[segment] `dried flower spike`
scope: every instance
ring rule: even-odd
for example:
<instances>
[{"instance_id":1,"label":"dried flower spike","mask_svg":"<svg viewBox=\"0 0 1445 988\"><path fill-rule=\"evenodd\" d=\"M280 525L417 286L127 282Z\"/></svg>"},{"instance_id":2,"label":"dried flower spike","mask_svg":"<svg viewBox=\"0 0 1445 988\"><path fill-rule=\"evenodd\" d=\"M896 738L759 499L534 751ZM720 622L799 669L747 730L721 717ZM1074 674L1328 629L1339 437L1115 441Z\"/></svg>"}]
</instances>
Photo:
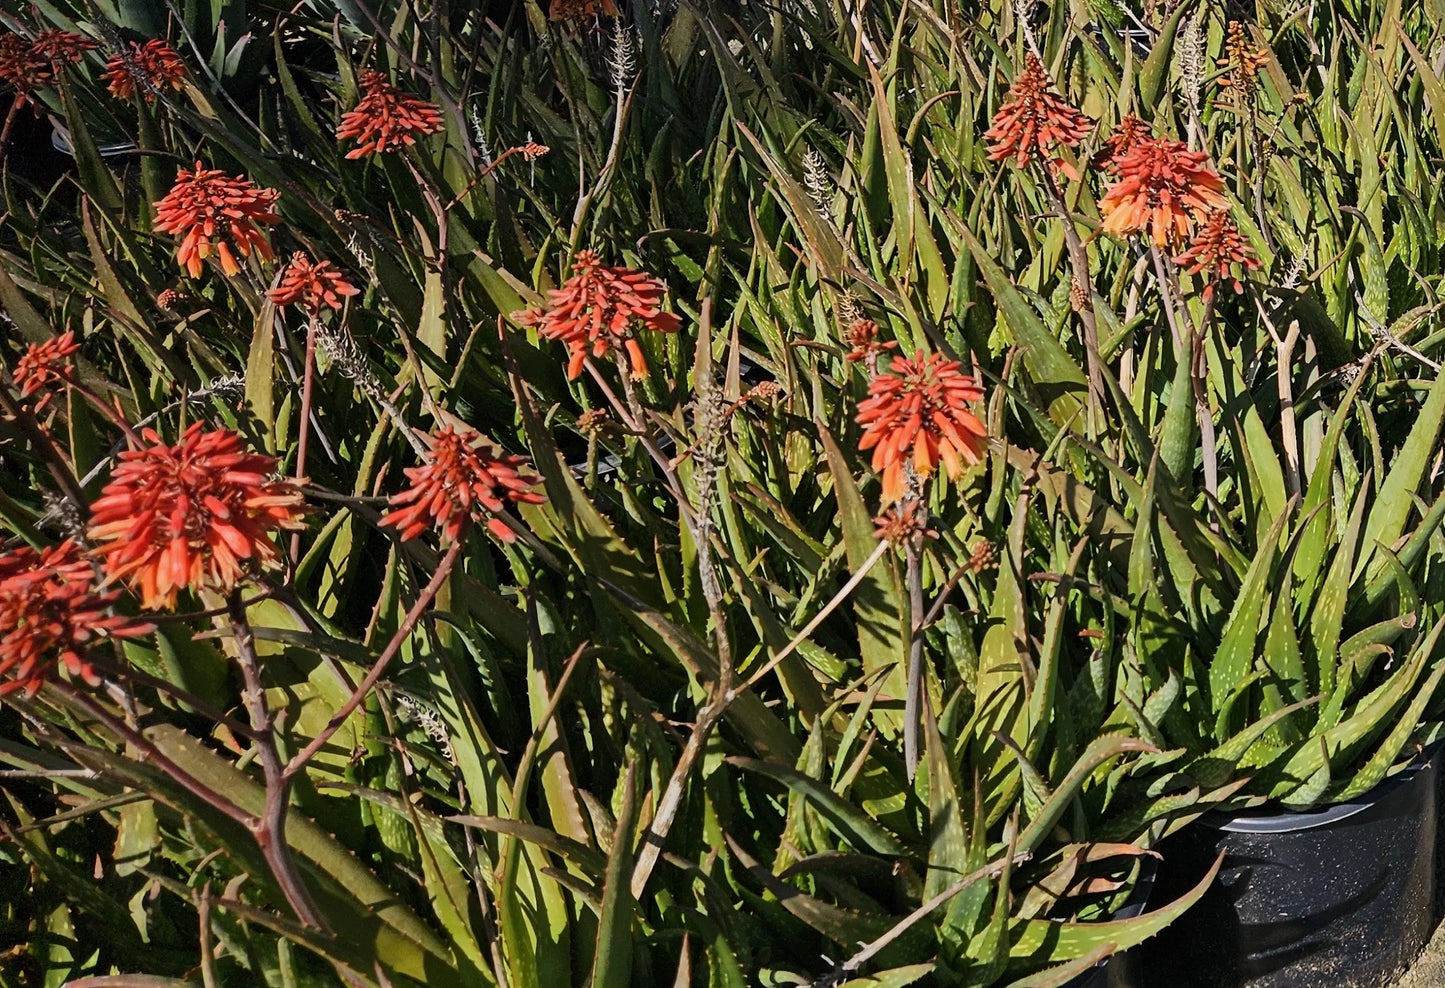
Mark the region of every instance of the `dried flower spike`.
<instances>
[{"instance_id":1,"label":"dried flower spike","mask_svg":"<svg viewBox=\"0 0 1445 988\"><path fill-rule=\"evenodd\" d=\"M1214 211L1227 207L1223 181L1210 163L1206 153L1191 151L1181 142L1160 138L1150 138L1139 142L1116 162L1118 180L1106 193L1099 205L1104 216L1103 231L1119 236L1147 233L1155 245L1161 248L1183 242L1189 235L1191 221L1201 221Z\"/></svg>"},{"instance_id":2,"label":"dried flower spike","mask_svg":"<svg viewBox=\"0 0 1445 988\"><path fill-rule=\"evenodd\" d=\"M354 109L343 115L336 134L338 140L356 139L360 144L345 155L349 159L356 159L368 154L392 151L415 143L417 137L438 132L444 128L441 113L435 105L410 95L389 83L385 74L378 71L367 71L361 77L360 86L364 94Z\"/></svg>"},{"instance_id":3,"label":"dried flower spike","mask_svg":"<svg viewBox=\"0 0 1445 988\"><path fill-rule=\"evenodd\" d=\"M458 431L448 426L433 434L422 435L429 452L424 464L404 471L412 486L389 499L391 509L380 522L398 530L401 540L411 540L430 528L440 528L452 541L460 537L464 525L469 519L484 520L490 532L503 541L512 542L516 535L497 515L504 510L506 502L541 504L546 498L532 489L538 480L522 472L528 464L525 457L497 452L475 430Z\"/></svg>"},{"instance_id":4,"label":"dried flower spike","mask_svg":"<svg viewBox=\"0 0 1445 988\"><path fill-rule=\"evenodd\" d=\"M89 659L89 649L99 637L128 638L150 633L155 627L109 611L120 591L102 592L95 586L93 565L84 557L76 543L69 540L40 552L25 546L0 556L0 696L19 691L32 697L58 668L94 687L102 682Z\"/></svg>"},{"instance_id":5,"label":"dried flower spike","mask_svg":"<svg viewBox=\"0 0 1445 988\"><path fill-rule=\"evenodd\" d=\"M1247 272L1258 269L1261 265L1248 241L1240 232L1225 209L1212 214L1207 224L1190 242L1188 250L1174 259L1189 275L1205 275L1208 282L1203 293L1206 300L1212 297L1217 283L1222 280L1231 283L1236 293L1243 292L1242 282L1235 274L1235 265Z\"/></svg>"},{"instance_id":6,"label":"dried flower spike","mask_svg":"<svg viewBox=\"0 0 1445 988\"><path fill-rule=\"evenodd\" d=\"M185 65L178 53L163 40L155 39L139 45L132 41L129 55L118 53L110 58L100 80L108 82L109 90L115 98L129 100L137 91L137 78L146 84L140 88L142 97L147 103L154 103L156 91L168 88L179 90L183 87L186 76Z\"/></svg>"},{"instance_id":7,"label":"dried flower spike","mask_svg":"<svg viewBox=\"0 0 1445 988\"><path fill-rule=\"evenodd\" d=\"M179 170L175 186L158 203L154 231L183 237L177 252L178 263L193 277L200 276L205 258L215 252L226 275L234 275L241 271L235 255L249 256L253 249L267 261L275 257L258 224L274 224L281 220L275 209L280 193L274 190L258 188L244 176L229 177L221 170L207 170L198 161L193 171Z\"/></svg>"},{"instance_id":8,"label":"dried flower spike","mask_svg":"<svg viewBox=\"0 0 1445 988\"><path fill-rule=\"evenodd\" d=\"M342 298L359 294L359 290L345 279L342 273L327 260L312 262L304 250L294 253L283 273L279 285L267 293L267 298L277 306L299 304L312 316L316 316L324 305L336 311L342 308Z\"/></svg>"},{"instance_id":9,"label":"dried flower spike","mask_svg":"<svg viewBox=\"0 0 1445 988\"><path fill-rule=\"evenodd\" d=\"M54 398L58 390L57 385L75 383L75 370L70 358L81 349L75 341L73 330L45 342L30 345L15 366L14 380L22 398L27 398L41 391L45 392L35 406L34 412L42 412Z\"/></svg>"},{"instance_id":10,"label":"dried flower spike","mask_svg":"<svg viewBox=\"0 0 1445 988\"><path fill-rule=\"evenodd\" d=\"M958 477L965 463L976 463L981 457L986 429L966 405L983 397L983 392L974 379L961 373L959 361L945 361L940 354L925 355L920 349L913 358L893 357L890 370L877 374L869 384L870 397L859 404L857 422L865 427L859 450L873 450L872 468L882 474L884 503L900 500L906 491L905 465L911 463L917 476L928 477L942 461L951 477Z\"/></svg>"},{"instance_id":11,"label":"dried flower spike","mask_svg":"<svg viewBox=\"0 0 1445 988\"><path fill-rule=\"evenodd\" d=\"M571 380L581 375L587 356L600 357L620 346L627 353L633 379L646 379L649 370L633 332L638 323L658 332L675 333L680 327L680 318L659 308L665 291L663 283L645 272L603 265L594 251L579 251L573 265L573 276L559 289L551 291L547 309L516 314L514 318L523 325L537 325L543 337L562 341L569 350L568 376Z\"/></svg>"},{"instance_id":12,"label":"dried flower spike","mask_svg":"<svg viewBox=\"0 0 1445 988\"><path fill-rule=\"evenodd\" d=\"M227 429L205 431L201 423L194 423L175 445L168 445L151 429L142 431L145 447L122 452L110 482L93 505L89 534L108 578L124 580L140 593L143 608L174 608L179 589L229 592L241 581L248 565L272 567L281 561L271 533L302 528L302 494L295 480L274 478L277 463L272 457L247 451L237 433Z\"/></svg>"},{"instance_id":13,"label":"dried flower spike","mask_svg":"<svg viewBox=\"0 0 1445 988\"><path fill-rule=\"evenodd\" d=\"M993 118L992 125L985 135L990 144L989 159L995 161L1011 158L1017 167L1025 167L1032 161L1049 163L1056 166L1065 165L1054 152L1061 147L1075 147L1088 135L1093 125L1092 120L1052 92L1052 79L1037 56L1031 53L1026 58L1025 68L1012 85L1006 102Z\"/></svg>"}]
</instances>

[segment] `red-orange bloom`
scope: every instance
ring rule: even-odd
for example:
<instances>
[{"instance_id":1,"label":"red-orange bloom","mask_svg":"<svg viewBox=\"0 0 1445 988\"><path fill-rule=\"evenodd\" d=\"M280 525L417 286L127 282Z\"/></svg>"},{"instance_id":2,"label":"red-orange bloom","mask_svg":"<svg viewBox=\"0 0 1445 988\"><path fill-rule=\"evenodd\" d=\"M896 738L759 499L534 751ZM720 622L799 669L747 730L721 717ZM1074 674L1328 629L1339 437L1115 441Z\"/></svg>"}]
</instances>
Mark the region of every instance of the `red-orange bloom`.
<instances>
[{"instance_id":1,"label":"red-orange bloom","mask_svg":"<svg viewBox=\"0 0 1445 988\"><path fill-rule=\"evenodd\" d=\"M1125 116L1105 140L1104 147L1094 159L1095 164L1103 168L1111 175L1118 175L1118 161L1140 143L1151 138L1149 126L1132 113Z\"/></svg>"},{"instance_id":2,"label":"red-orange bloom","mask_svg":"<svg viewBox=\"0 0 1445 988\"><path fill-rule=\"evenodd\" d=\"M149 40L141 46L132 41L129 56L118 53L110 58L101 79L109 84L109 90L114 97L129 100L134 96L138 77L148 84L142 88L143 99L148 103L154 102L156 91L168 87L174 90L182 89L186 76L185 65L178 53L162 40Z\"/></svg>"},{"instance_id":3,"label":"red-orange bloom","mask_svg":"<svg viewBox=\"0 0 1445 988\"><path fill-rule=\"evenodd\" d=\"M1206 153L1191 151L1181 142L1160 138L1149 138L1139 142L1116 162L1118 180L1106 193L1099 205L1104 218L1102 230L1121 237L1147 231L1158 248L1180 243L1189 236L1191 220L1201 221L1211 212L1227 207L1223 181L1210 163Z\"/></svg>"},{"instance_id":4,"label":"red-orange bloom","mask_svg":"<svg viewBox=\"0 0 1445 988\"><path fill-rule=\"evenodd\" d=\"M543 494L532 490L538 480L522 472L528 464L525 457L498 452L473 430L458 431L449 426L422 437L429 450L423 465L403 470L412 486L389 499L391 509L380 522L397 529L402 540L411 540L433 526L441 529L450 539L457 540L467 519L485 520L488 528L497 537L510 543L516 535L498 516L507 501L536 504L545 501Z\"/></svg>"},{"instance_id":5,"label":"red-orange bloom","mask_svg":"<svg viewBox=\"0 0 1445 988\"><path fill-rule=\"evenodd\" d=\"M46 392L36 404L35 412L43 411L55 395L55 385L74 382L74 367L69 358L81 349L75 341L73 330L67 332L46 342L30 345L17 363L14 372L14 380L22 398L27 398L41 390Z\"/></svg>"},{"instance_id":6,"label":"red-orange bloom","mask_svg":"<svg viewBox=\"0 0 1445 988\"><path fill-rule=\"evenodd\" d=\"M435 105L410 95L389 83L385 73L367 70L359 82L364 94L354 109L343 115L336 133L338 140L354 138L360 142L358 147L347 153L348 160L369 154L396 150L415 143L417 136L435 133L443 129L442 115Z\"/></svg>"},{"instance_id":7,"label":"red-orange bloom","mask_svg":"<svg viewBox=\"0 0 1445 988\"><path fill-rule=\"evenodd\" d=\"M38 552L25 546L0 556L0 681L0 696L21 690L32 697L59 667L94 687L102 682L88 658L89 649L97 637L133 637L149 633L154 626L108 612L120 591L104 593L95 587L93 566L70 540Z\"/></svg>"},{"instance_id":8,"label":"red-orange bloom","mask_svg":"<svg viewBox=\"0 0 1445 988\"><path fill-rule=\"evenodd\" d=\"M98 46L95 42L81 34L60 29L48 29L37 34L31 46L32 51L48 60L57 68L79 62L86 51L94 50Z\"/></svg>"},{"instance_id":9,"label":"red-orange bloom","mask_svg":"<svg viewBox=\"0 0 1445 988\"><path fill-rule=\"evenodd\" d=\"M183 236L177 254L178 263L194 278L201 273L204 259L215 252L226 275L234 275L241 270L232 249L248 257L253 248L267 261L275 257L258 224L274 224L281 220L275 209L280 193L274 190L258 188L244 176L228 177L220 170L207 170L197 161L194 171L179 170L176 183L167 195L156 204L155 231Z\"/></svg>"},{"instance_id":10,"label":"red-orange bloom","mask_svg":"<svg viewBox=\"0 0 1445 988\"><path fill-rule=\"evenodd\" d=\"M153 430L145 429L141 437L150 445L121 453L111 481L93 505L89 533L109 579L122 579L139 592L145 609L174 608L179 589L231 591L243 577L246 563L275 567L281 559L270 535L277 530L302 528L302 495L296 480L274 478L277 463L272 457L247 451L237 433L226 429L205 432L201 423L194 423L174 446L165 444Z\"/></svg>"},{"instance_id":11,"label":"red-orange bloom","mask_svg":"<svg viewBox=\"0 0 1445 988\"><path fill-rule=\"evenodd\" d=\"M986 431L980 420L966 406L984 396L975 379L961 373L959 361L948 361L938 354L926 355L920 349L913 358L893 357L890 370L876 375L869 384L870 397L860 403L856 421L865 427L859 450L873 450L872 468L882 474L884 503L898 501L906 491L905 463L912 462L914 472L922 478L931 475L941 460L951 477L957 477L965 464L980 460Z\"/></svg>"},{"instance_id":12,"label":"red-orange bloom","mask_svg":"<svg viewBox=\"0 0 1445 988\"><path fill-rule=\"evenodd\" d=\"M989 159L996 161L1011 157L1017 167L1025 167L1032 161L1046 161L1052 164L1060 163L1054 153L1058 147L1076 147L1089 133L1093 125L1092 120L1052 92L1052 79L1038 58L1031 53L1027 57L1024 71L1015 79L1005 103L993 118L992 125L985 135L990 144Z\"/></svg>"},{"instance_id":13,"label":"red-orange bloom","mask_svg":"<svg viewBox=\"0 0 1445 988\"><path fill-rule=\"evenodd\" d=\"M660 310L666 286L648 273L604 265L592 250L579 251L573 265L573 276L560 288L550 292L547 310L519 313L513 318L525 325L538 325L542 337L564 341L569 351L568 378L580 376L587 356L600 357L620 345L628 355L633 379L645 379L649 374L642 351L633 334L637 323L659 332L674 333L681 327L678 316Z\"/></svg>"},{"instance_id":14,"label":"red-orange bloom","mask_svg":"<svg viewBox=\"0 0 1445 988\"><path fill-rule=\"evenodd\" d=\"M1203 294L1206 299L1212 297L1216 283L1221 280L1230 282L1237 294L1243 291L1242 281L1235 274L1235 265L1246 271L1258 269L1261 265L1248 241L1240 232L1225 209L1212 214L1206 226L1192 240L1187 251L1174 259L1190 275L1204 274L1208 280Z\"/></svg>"},{"instance_id":15,"label":"red-orange bloom","mask_svg":"<svg viewBox=\"0 0 1445 988\"><path fill-rule=\"evenodd\" d=\"M360 290L348 282L340 271L328 261L324 260L313 263L304 251L297 251L292 257L284 271L279 285L268 292L268 298L278 306L299 303L313 316L319 313L323 305L338 310L342 307L342 297L355 296Z\"/></svg>"},{"instance_id":16,"label":"red-orange bloom","mask_svg":"<svg viewBox=\"0 0 1445 988\"><path fill-rule=\"evenodd\" d=\"M23 96L37 88L50 85L54 80L54 71L51 61L36 50L31 43L13 33L0 34L0 80L9 85Z\"/></svg>"}]
</instances>

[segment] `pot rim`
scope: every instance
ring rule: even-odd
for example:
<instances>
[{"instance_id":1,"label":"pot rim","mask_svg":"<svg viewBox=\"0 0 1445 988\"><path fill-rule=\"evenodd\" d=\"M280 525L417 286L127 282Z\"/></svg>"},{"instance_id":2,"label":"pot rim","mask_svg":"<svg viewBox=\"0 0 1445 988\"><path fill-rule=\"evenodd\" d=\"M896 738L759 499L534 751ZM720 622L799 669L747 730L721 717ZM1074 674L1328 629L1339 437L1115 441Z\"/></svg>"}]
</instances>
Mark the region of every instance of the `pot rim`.
<instances>
[{"instance_id":1,"label":"pot rim","mask_svg":"<svg viewBox=\"0 0 1445 988\"><path fill-rule=\"evenodd\" d=\"M1423 772L1431 768L1445 741L1435 741L1419 753L1416 758L1394 774L1386 777L1366 793L1347 801L1298 811L1281 811L1268 806L1231 812L1211 811L1202 815L1197 822L1201 825L1229 833L1258 834L1279 834L1304 831L1336 824L1371 808L1399 788L1412 781Z\"/></svg>"}]
</instances>

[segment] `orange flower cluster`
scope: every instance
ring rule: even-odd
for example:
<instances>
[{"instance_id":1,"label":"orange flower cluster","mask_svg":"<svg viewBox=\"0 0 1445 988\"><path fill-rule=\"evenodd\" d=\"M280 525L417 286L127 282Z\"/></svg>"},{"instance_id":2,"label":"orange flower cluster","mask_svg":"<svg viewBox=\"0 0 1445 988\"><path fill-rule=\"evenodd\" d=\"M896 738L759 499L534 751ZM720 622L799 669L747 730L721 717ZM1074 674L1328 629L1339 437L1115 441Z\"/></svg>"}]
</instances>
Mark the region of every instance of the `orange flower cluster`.
<instances>
[{"instance_id":1,"label":"orange flower cluster","mask_svg":"<svg viewBox=\"0 0 1445 988\"><path fill-rule=\"evenodd\" d=\"M111 480L92 507L90 534L108 578L125 580L140 593L145 609L174 608L179 589L231 591L243 577L246 563L272 567L281 561L270 534L280 529L301 529L302 496L295 480L273 478L277 463L271 457L246 451L238 434L227 429L205 431L201 423L194 423L174 446L165 444L152 429L141 434L148 446L121 453Z\"/></svg>"},{"instance_id":2,"label":"orange flower cluster","mask_svg":"<svg viewBox=\"0 0 1445 988\"><path fill-rule=\"evenodd\" d=\"M439 528L452 540L458 539L467 520L485 518L488 529L502 541L512 542L516 534L496 515L504 509L506 501L537 504L546 500L541 493L531 490L537 479L521 472L527 465L526 457L499 453L473 430L458 431L448 426L435 433L422 436L430 451L423 465L403 470L412 486L389 499L391 509L380 522L398 530L402 541L413 539L432 526Z\"/></svg>"},{"instance_id":3,"label":"orange flower cluster","mask_svg":"<svg viewBox=\"0 0 1445 988\"><path fill-rule=\"evenodd\" d=\"M1152 139L1148 125L1132 114L1127 114L1104 142L1105 148L1095 157L1095 163L1111 175L1118 175L1118 162L1140 143L1146 140Z\"/></svg>"},{"instance_id":4,"label":"orange flower cluster","mask_svg":"<svg viewBox=\"0 0 1445 988\"><path fill-rule=\"evenodd\" d=\"M74 383L74 368L69 359L80 350L79 344L75 342L73 330L45 342L30 345L17 363L14 372L14 380L22 398L28 398L38 392L45 391L35 407L35 412L42 412L56 395L55 385Z\"/></svg>"},{"instance_id":5,"label":"orange flower cluster","mask_svg":"<svg viewBox=\"0 0 1445 988\"><path fill-rule=\"evenodd\" d=\"M940 533L929 528L927 512L919 498L907 498L891 505L873 519L875 527L875 537L881 541L885 541L897 546L922 538L937 539Z\"/></svg>"},{"instance_id":6,"label":"orange flower cluster","mask_svg":"<svg viewBox=\"0 0 1445 988\"><path fill-rule=\"evenodd\" d=\"M873 450L872 468L882 474L884 503L900 500L907 491L905 464L911 462L915 473L922 478L932 474L941 460L951 477L957 477L965 464L980 460L986 429L966 405L984 396L975 379L961 373L959 361L948 361L938 354L926 355L920 349L913 358L894 357L889 371L878 374L869 384L869 398L860 403L856 421L865 427L859 450Z\"/></svg>"},{"instance_id":7,"label":"orange flower cluster","mask_svg":"<svg viewBox=\"0 0 1445 988\"><path fill-rule=\"evenodd\" d=\"M358 147L347 153L347 159L355 159L370 153L380 153L395 150L415 143L417 136L435 133L444 129L441 113L435 105L411 96L388 82L385 73L367 70L359 81L364 95L355 108L343 115L336 133L338 140L355 138L360 142Z\"/></svg>"},{"instance_id":8,"label":"orange flower cluster","mask_svg":"<svg viewBox=\"0 0 1445 988\"><path fill-rule=\"evenodd\" d=\"M127 638L149 633L155 627L108 611L120 592L101 593L94 585L94 568L74 542L69 540L40 552L25 546L0 556L0 679L0 696L19 691L33 697L57 667L93 686L102 682L88 658L89 647L100 637Z\"/></svg>"},{"instance_id":9,"label":"orange flower cluster","mask_svg":"<svg viewBox=\"0 0 1445 988\"><path fill-rule=\"evenodd\" d=\"M98 47L94 41L80 34L59 29L48 29L37 34L31 45L32 51L49 61L57 68L76 63L82 59L84 52L92 50Z\"/></svg>"},{"instance_id":10,"label":"orange flower cluster","mask_svg":"<svg viewBox=\"0 0 1445 988\"><path fill-rule=\"evenodd\" d=\"M1189 236L1191 221L1201 221L1211 213L1227 206L1223 181L1210 163L1206 153L1191 151L1181 142L1163 138L1148 138L1138 142L1114 162L1118 177L1098 205L1104 216L1103 231L1122 237L1146 231L1156 246L1163 247L1180 243Z\"/></svg>"},{"instance_id":11,"label":"orange flower cluster","mask_svg":"<svg viewBox=\"0 0 1445 988\"><path fill-rule=\"evenodd\" d=\"M1231 283L1236 293L1244 291L1242 283L1233 270L1236 265L1246 271L1259 269L1261 265L1249 243L1224 209L1211 214L1208 224L1191 240L1188 250L1174 259L1189 275L1203 274L1209 279L1203 294L1206 300L1212 297L1217 282L1223 280Z\"/></svg>"},{"instance_id":12,"label":"orange flower cluster","mask_svg":"<svg viewBox=\"0 0 1445 988\"><path fill-rule=\"evenodd\" d=\"M853 321L845 331L845 337L851 348L845 359L849 363L866 362L870 371L875 371L878 359L889 350L895 349L898 345L896 341L881 341L877 339L879 328L878 324L872 320L860 318Z\"/></svg>"},{"instance_id":13,"label":"orange flower cluster","mask_svg":"<svg viewBox=\"0 0 1445 988\"><path fill-rule=\"evenodd\" d=\"M54 80L54 67L51 60L35 50L34 45L12 32L0 36L0 80L12 87L22 97L38 88L52 84Z\"/></svg>"},{"instance_id":14,"label":"orange flower cluster","mask_svg":"<svg viewBox=\"0 0 1445 988\"><path fill-rule=\"evenodd\" d=\"M338 311L342 306L342 298L358 294L360 290L348 282L340 271L327 260L312 262L304 250L294 253L283 273L279 285L268 292L267 296L275 305L282 306L300 303L311 316L318 315L323 305Z\"/></svg>"},{"instance_id":15,"label":"orange flower cluster","mask_svg":"<svg viewBox=\"0 0 1445 988\"><path fill-rule=\"evenodd\" d=\"M1237 21L1229 21L1225 46L1226 57L1219 59L1216 64L1230 70L1218 80L1221 88L1233 88L1241 101L1246 105L1253 104L1257 74L1269 61L1269 51L1263 47L1251 47L1244 25Z\"/></svg>"},{"instance_id":16,"label":"orange flower cluster","mask_svg":"<svg viewBox=\"0 0 1445 988\"><path fill-rule=\"evenodd\" d=\"M633 334L637 322L657 332L672 333L681 328L678 316L660 310L665 288L661 281L644 272L604 265L592 250L579 251L573 265L573 276L559 289L551 291L547 309L519 313L513 317L523 325L538 325L541 336L562 341L569 348L568 378L574 379L581 375L587 356L600 357L621 345L628 355L633 379L646 379L648 371L644 356Z\"/></svg>"},{"instance_id":17,"label":"orange flower cluster","mask_svg":"<svg viewBox=\"0 0 1445 988\"><path fill-rule=\"evenodd\" d=\"M1075 147L1088 135L1094 123L1091 119L1051 92L1052 79L1038 58L1031 53L1027 57L1024 71L1014 81L1005 103L993 118L992 125L985 135L990 144L989 159L995 161L1012 158L1017 167L1025 167L1032 161L1046 161L1056 167L1068 167L1054 152L1058 147ZM1078 179L1077 173L1069 169L1072 178Z\"/></svg>"},{"instance_id":18,"label":"orange flower cluster","mask_svg":"<svg viewBox=\"0 0 1445 988\"><path fill-rule=\"evenodd\" d=\"M551 0L549 11L549 20L555 22L580 19L597 16L616 17L620 15L615 0Z\"/></svg>"},{"instance_id":19,"label":"orange flower cluster","mask_svg":"<svg viewBox=\"0 0 1445 988\"><path fill-rule=\"evenodd\" d=\"M258 188L244 176L228 177L220 170L207 170L198 161L193 172L180 168L175 185L157 204L155 231L183 237L177 252L178 263L194 278L201 274L203 260L215 252L226 275L234 275L241 271L234 252L246 257L254 250L268 261L275 257L258 224L275 224L281 219L274 209L280 194L276 190Z\"/></svg>"},{"instance_id":20,"label":"orange flower cluster","mask_svg":"<svg viewBox=\"0 0 1445 988\"><path fill-rule=\"evenodd\" d=\"M100 80L108 83L111 94L116 98L130 100L135 94L137 77L148 83L142 89L143 100L148 103L154 103L156 91L169 87L174 90L182 89L186 76L185 65L178 53L164 41L159 39L147 41L142 45L130 41L131 51L128 56L118 53L110 58Z\"/></svg>"}]
</instances>

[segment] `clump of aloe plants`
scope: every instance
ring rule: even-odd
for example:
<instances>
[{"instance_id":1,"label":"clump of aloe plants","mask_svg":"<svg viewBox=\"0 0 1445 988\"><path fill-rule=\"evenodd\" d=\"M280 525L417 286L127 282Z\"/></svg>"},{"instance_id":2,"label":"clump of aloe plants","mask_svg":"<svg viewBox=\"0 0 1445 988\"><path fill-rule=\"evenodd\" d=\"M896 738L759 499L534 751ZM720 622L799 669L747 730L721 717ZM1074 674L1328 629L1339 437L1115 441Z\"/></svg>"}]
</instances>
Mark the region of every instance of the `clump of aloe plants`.
<instances>
[{"instance_id":1,"label":"clump of aloe plants","mask_svg":"<svg viewBox=\"0 0 1445 988\"><path fill-rule=\"evenodd\" d=\"M170 984L517 985L1061 985L1162 929L1204 891L1138 909L1155 842L1210 808L1267 798L1298 807L1362 793L1438 733L1440 340L1428 328L1440 272L1432 225L1436 24L1425 10L1388 24L1371 10L1241 22L1204 3L1117 19L1060 4L747 6L529 1L501 11L387 1L283 6L231 0L162 11L64 1L0 16L0 80L9 95L0 254L0 535L0 884L30 891L0 899L0 986L136 976Z\"/></svg>"}]
</instances>

